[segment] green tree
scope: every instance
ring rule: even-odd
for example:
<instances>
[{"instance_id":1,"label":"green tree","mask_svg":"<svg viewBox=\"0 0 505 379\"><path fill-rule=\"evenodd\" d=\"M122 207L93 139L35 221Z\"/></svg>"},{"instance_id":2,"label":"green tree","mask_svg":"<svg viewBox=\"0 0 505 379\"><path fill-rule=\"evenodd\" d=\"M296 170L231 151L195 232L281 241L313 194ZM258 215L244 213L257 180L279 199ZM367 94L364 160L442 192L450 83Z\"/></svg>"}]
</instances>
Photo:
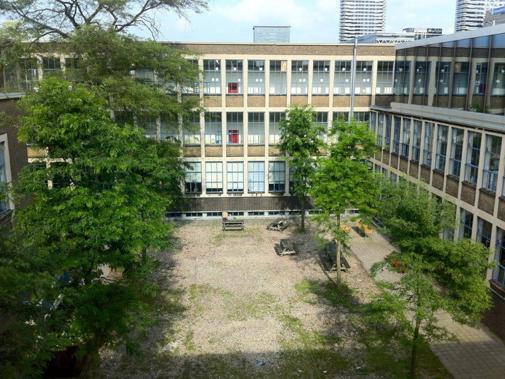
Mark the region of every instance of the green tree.
<instances>
[{"instance_id":1,"label":"green tree","mask_svg":"<svg viewBox=\"0 0 505 379\"><path fill-rule=\"evenodd\" d=\"M306 107L304 108L294 107L287 111L287 116L281 123L281 133L280 150L286 157L292 176L293 187L294 193L298 200L301 208L301 230L305 231L305 215L308 195L311 184L311 179L317 168L317 163L316 156L318 155L323 144L322 136L324 129L315 123L315 112L310 108Z\"/></svg>"},{"instance_id":2,"label":"green tree","mask_svg":"<svg viewBox=\"0 0 505 379\"><path fill-rule=\"evenodd\" d=\"M310 192L314 200L314 206L322 212L317 218L325 233L329 233L337 243L336 262L337 276L340 281L340 268L342 251L347 247L348 232L342 227L342 215L348 208L358 208L363 218L373 213L374 203L378 193L378 188L374 174L370 171L366 160L375 152L375 142L374 135L368 129L367 125L353 120L349 123L337 120L331 132L337 138L337 142L329 146L329 155L320 159L320 167L315 174L312 181L313 185Z\"/></svg>"},{"instance_id":3,"label":"green tree","mask_svg":"<svg viewBox=\"0 0 505 379\"><path fill-rule=\"evenodd\" d=\"M432 277L426 274L422 261L413 255L409 255L407 259L401 261L408 269L397 282L379 282L382 292L374 298L369 308L370 321L381 325L390 324L393 318L397 329L397 337L406 341L410 349L409 378L415 378L418 361L418 350L421 343L439 340L447 338L448 332L438 324L436 313L442 310L451 311L450 303L446 302L444 295L437 286ZM373 275L377 274L381 269L388 268L388 264L384 262L373 267Z\"/></svg>"},{"instance_id":4,"label":"green tree","mask_svg":"<svg viewBox=\"0 0 505 379\"><path fill-rule=\"evenodd\" d=\"M145 138L139 129L130 125L117 125L111 119L106 102L83 86L52 78L41 83L39 90L24 98L21 103L25 111L20 132L21 139L47 151L47 158L53 162L48 168L25 167L16 188L17 202L28 202L28 206L17 208L8 250L14 253L2 254L2 269L11 277L30 278L25 282L1 283L4 290L15 287L15 292L2 301L2 308L7 309L14 305L17 326L26 324L33 338L14 355L15 361L8 364L28 370L47 360L52 352L76 345L91 356L96 357L99 347L123 340L150 318L147 306L156 288L150 278L152 262L146 257L146 252L167 247L172 226L164 220L166 209L177 199L183 174L182 163L174 152L178 147L168 143L159 143Z\"/></svg>"}]
</instances>

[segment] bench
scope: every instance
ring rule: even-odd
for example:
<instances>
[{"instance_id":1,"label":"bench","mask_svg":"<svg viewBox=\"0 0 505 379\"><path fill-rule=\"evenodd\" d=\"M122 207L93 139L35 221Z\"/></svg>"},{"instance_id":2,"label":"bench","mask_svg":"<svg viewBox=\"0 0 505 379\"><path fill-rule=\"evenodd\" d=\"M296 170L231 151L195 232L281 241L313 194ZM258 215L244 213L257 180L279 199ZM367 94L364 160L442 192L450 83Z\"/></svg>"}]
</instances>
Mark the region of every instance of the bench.
<instances>
[{"instance_id":1,"label":"bench","mask_svg":"<svg viewBox=\"0 0 505 379\"><path fill-rule=\"evenodd\" d=\"M288 220L284 219L278 219L274 221L267 226L267 230L276 231L281 231L285 230L288 226L289 225Z\"/></svg>"},{"instance_id":2,"label":"bench","mask_svg":"<svg viewBox=\"0 0 505 379\"><path fill-rule=\"evenodd\" d=\"M245 227L244 220L229 220L223 219L222 224L222 230L224 231L243 230L244 230Z\"/></svg>"},{"instance_id":3,"label":"bench","mask_svg":"<svg viewBox=\"0 0 505 379\"><path fill-rule=\"evenodd\" d=\"M286 239L281 239L279 244L274 244L274 249L277 255L282 256L289 255L293 255L297 254L297 249L293 241Z\"/></svg>"},{"instance_id":4,"label":"bench","mask_svg":"<svg viewBox=\"0 0 505 379\"><path fill-rule=\"evenodd\" d=\"M332 241L324 248L323 253L325 258L323 263L326 267L325 266L326 270L330 271L334 271L337 269L336 264L336 242ZM340 271L346 271L351 268L349 263L346 258L344 253L342 251L341 256L341 264Z\"/></svg>"}]
</instances>

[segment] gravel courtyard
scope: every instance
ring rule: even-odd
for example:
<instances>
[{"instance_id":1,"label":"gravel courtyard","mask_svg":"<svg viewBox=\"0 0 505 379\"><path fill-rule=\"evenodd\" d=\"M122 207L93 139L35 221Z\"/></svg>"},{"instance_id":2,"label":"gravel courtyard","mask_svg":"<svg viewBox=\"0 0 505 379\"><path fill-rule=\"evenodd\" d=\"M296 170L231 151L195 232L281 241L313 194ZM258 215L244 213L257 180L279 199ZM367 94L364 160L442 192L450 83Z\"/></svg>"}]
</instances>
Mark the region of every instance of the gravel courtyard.
<instances>
[{"instance_id":1,"label":"gravel courtyard","mask_svg":"<svg viewBox=\"0 0 505 379\"><path fill-rule=\"evenodd\" d=\"M350 292L336 291L331 276L322 269L319 254L320 243L312 233L300 234L293 225L283 232L266 231L267 220L247 220L245 232L222 232L220 222L197 221L180 224L176 233L178 240L174 251L163 255L164 266L159 273L166 279L167 286L162 294L171 311L160 315L161 323L150 331L139 357L129 357L121 350L104 352L100 372L103 377L112 378L274 378L395 377L394 371L381 373L371 366L366 347L360 342L359 329L355 328L357 315L351 311L356 304L365 303L378 289L354 256L348 258L352 269L343 276ZM278 257L272 247L282 238L292 239L300 249L300 255ZM443 369L439 372L439 363L435 361L434 377L446 377Z\"/></svg>"}]
</instances>

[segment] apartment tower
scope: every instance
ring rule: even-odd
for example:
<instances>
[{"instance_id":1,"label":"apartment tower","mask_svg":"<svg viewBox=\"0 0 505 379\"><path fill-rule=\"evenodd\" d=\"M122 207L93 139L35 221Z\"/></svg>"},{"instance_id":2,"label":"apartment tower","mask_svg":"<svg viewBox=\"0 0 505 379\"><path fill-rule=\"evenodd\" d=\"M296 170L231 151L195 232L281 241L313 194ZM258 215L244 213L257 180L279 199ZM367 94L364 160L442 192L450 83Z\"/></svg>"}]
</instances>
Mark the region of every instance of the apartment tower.
<instances>
[{"instance_id":1,"label":"apartment tower","mask_svg":"<svg viewBox=\"0 0 505 379\"><path fill-rule=\"evenodd\" d=\"M476 29L484 26L484 21L486 13L488 10L505 5L505 0L457 0L456 11L456 17L455 28L456 32Z\"/></svg>"},{"instance_id":2,"label":"apartment tower","mask_svg":"<svg viewBox=\"0 0 505 379\"><path fill-rule=\"evenodd\" d=\"M372 34L384 31L385 23L386 0L340 0L340 42L351 42L355 38L363 35Z\"/></svg>"}]
</instances>

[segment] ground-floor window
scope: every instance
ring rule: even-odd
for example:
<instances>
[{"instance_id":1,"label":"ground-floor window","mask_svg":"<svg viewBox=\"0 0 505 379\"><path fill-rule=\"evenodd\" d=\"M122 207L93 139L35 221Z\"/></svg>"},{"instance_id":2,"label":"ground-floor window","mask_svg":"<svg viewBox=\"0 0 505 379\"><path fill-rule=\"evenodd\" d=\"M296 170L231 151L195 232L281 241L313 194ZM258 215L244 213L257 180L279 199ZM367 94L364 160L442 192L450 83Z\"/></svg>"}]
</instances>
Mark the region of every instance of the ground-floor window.
<instances>
[{"instance_id":1,"label":"ground-floor window","mask_svg":"<svg viewBox=\"0 0 505 379\"><path fill-rule=\"evenodd\" d=\"M265 166L264 162L248 162L248 191L254 193L264 192L264 172Z\"/></svg>"},{"instance_id":2,"label":"ground-floor window","mask_svg":"<svg viewBox=\"0 0 505 379\"><path fill-rule=\"evenodd\" d=\"M493 277L494 281L500 285L505 288L505 231L500 228L497 228L496 254L496 265L495 269L493 273Z\"/></svg>"},{"instance_id":3,"label":"ground-floor window","mask_svg":"<svg viewBox=\"0 0 505 379\"><path fill-rule=\"evenodd\" d=\"M269 192L285 192L285 162L269 162Z\"/></svg>"},{"instance_id":4,"label":"ground-floor window","mask_svg":"<svg viewBox=\"0 0 505 379\"><path fill-rule=\"evenodd\" d=\"M489 248L490 244L492 229L492 224L478 217L477 230L477 240L484 245Z\"/></svg>"},{"instance_id":5,"label":"ground-floor window","mask_svg":"<svg viewBox=\"0 0 505 379\"><path fill-rule=\"evenodd\" d=\"M459 233L460 235L460 239L469 239L472 237L473 215L472 213L467 211L463 209L461 209L460 216L460 229Z\"/></svg>"},{"instance_id":6,"label":"ground-floor window","mask_svg":"<svg viewBox=\"0 0 505 379\"><path fill-rule=\"evenodd\" d=\"M228 192L243 192L244 177L243 170L243 162L227 162L227 188Z\"/></svg>"},{"instance_id":7,"label":"ground-floor window","mask_svg":"<svg viewBox=\"0 0 505 379\"><path fill-rule=\"evenodd\" d=\"M6 191L7 180L6 163L6 151L5 142L0 142L0 213L7 211L9 207L6 197L7 192Z\"/></svg>"},{"instance_id":8,"label":"ground-floor window","mask_svg":"<svg viewBox=\"0 0 505 379\"><path fill-rule=\"evenodd\" d=\"M206 170L205 176L206 178L206 193L222 193L223 191L222 162L206 162L205 168Z\"/></svg>"},{"instance_id":9,"label":"ground-floor window","mask_svg":"<svg viewBox=\"0 0 505 379\"><path fill-rule=\"evenodd\" d=\"M202 193L202 183L201 166L201 162L191 162L187 164L185 175L185 193Z\"/></svg>"}]
</instances>

